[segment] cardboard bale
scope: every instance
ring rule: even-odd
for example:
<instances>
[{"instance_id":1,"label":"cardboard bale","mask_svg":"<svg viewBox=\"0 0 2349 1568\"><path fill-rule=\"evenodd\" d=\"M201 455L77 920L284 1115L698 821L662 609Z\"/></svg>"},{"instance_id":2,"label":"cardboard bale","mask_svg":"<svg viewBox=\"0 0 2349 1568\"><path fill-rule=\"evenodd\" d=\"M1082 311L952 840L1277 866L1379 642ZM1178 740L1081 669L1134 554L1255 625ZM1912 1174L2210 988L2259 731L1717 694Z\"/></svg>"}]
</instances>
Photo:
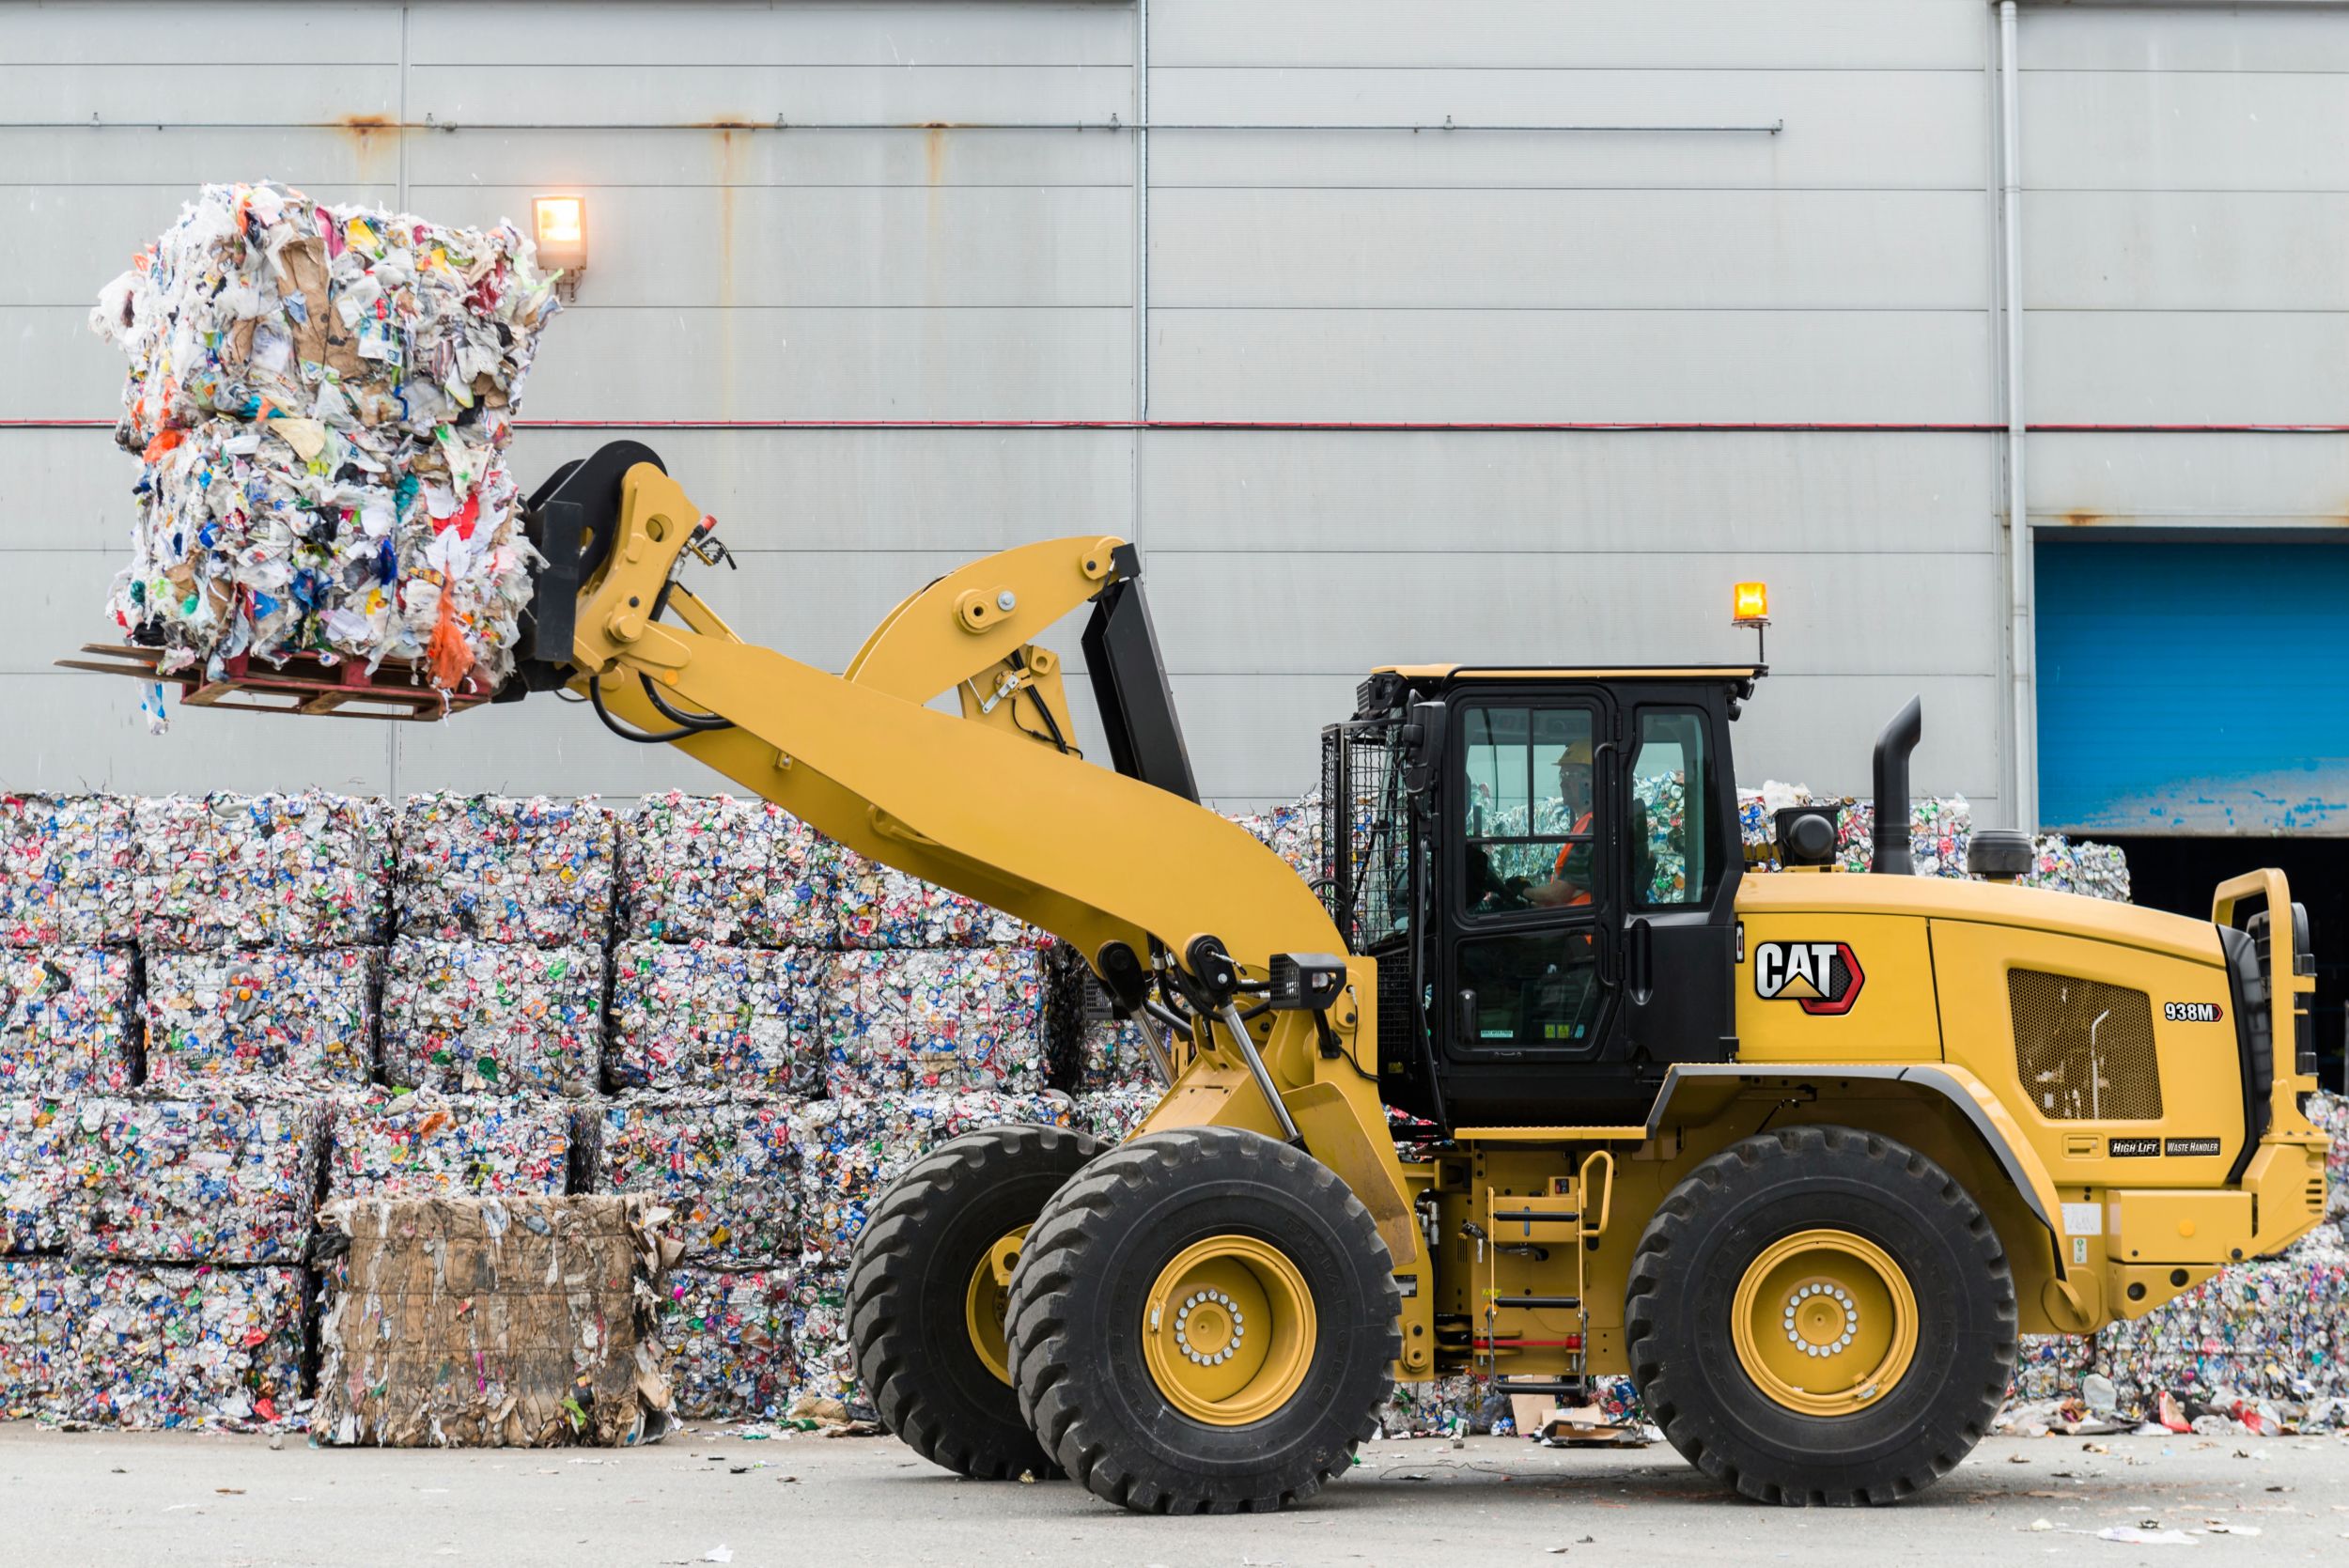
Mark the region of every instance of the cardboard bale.
<instances>
[{"instance_id":1,"label":"cardboard bale","mask_svg":"<svg viewBox=\"0 0 2349 1568\"><path fill-rule=\"evenodd\" d=\"M732 1421L779 1418L789 1405L801 1383L794 1343L797 1271L789 1269L718 1270L685 1265L671 1272L664 1287L660 1334L669 1358L678 1416L689 1419Z\"/></svg>"},{"instance_id":2,"label":"cardboard bale","mask_svg":"<svg viewBox=\"0 0 2349 1568\"><path fill-rule=\"evenodd\" d=\"M579 1111L565 1102L506 1096L449 1094L374 1089L337 1096L332 1106L325 1189L330 1197L541 1196L562 1194L569 1187L574 1153L573 1122Z\"/></svg>"},{"instance_id":3,"label":"cardboard bale","mask_svg":"<svg viewBox=\"0 0 2349 1568\"><path fill-rule=\"evenodd\" d=\"M58 1375L69 1364L71 1334L83 1308L83 1295L74 1266L59 1257L0 1258L0 1421L55 1413Z\"/></svg>"},{"instance_id":4,"label":"cardboard bale","mask_svg":"<svg viewBox=\"0 0 2349 1568\"><path fill-rule=\"evenodd\" d=\"M844 848L835 849L834 876L839 914L838 945L851 949L941 948L1037 945L1046 939L1042 932L1023 921L989 906Z\"/></svg>"},{"instance_id":5,"label":"cardboard bale","mask_svg":"<svg viewBox=\"0 0 2349 1568\"><path fill-rule=\"evenodd\" d=\"M129 800L121 795L0 794L0 945L33 947L83 946L128 942L136 925L132 895L133 852Z\"/></svg>"},{"instance_id":6,"label":"cardboard bale","mask_svg":"<svg viewBox=\"0 0 2349 1568\"><path fill-rule=\"evenodd\" d=\"M395 873L397 925L401 935L556 947L601 945L612 924L616 844L616 815L591 796L567 800L438 793L408 797L398 815Z\"/></svg>"},{"instance_id":7,"label":"cardboard bale","mask_svg":"<svg viewBox=\"0 0 2349 1568\"><path fill-rule=\"evenodd\" d=\"M158 1094L251 1092L261 1084L300 1091L367 1084L375 1070L375 990L380 970L380 949L350 948L319 951L257 950L157 955L146 965L146 1087Z\"/></svg>"},{"instance_id":8,"label":"cardboard bale","mask_svg":"<svg viewBox=\"0 0 2349 1568\"><path fill-rule=\"evenodd\" d=\"M324 1269L318 1393L310 1422L315 1440L324 1444L412 1447L619 1445L657 1439L669 1424L673 1400L658 1322L666 1261L656 1230L661 1214L637 1199L602 1197L339 1199L320 1212Z\"/></svg>"},{"instance_id":9,"label":"cardboard bale","mask_svg":"<svg viewBox=\"0 0 2349 1568\"><path fill-rule=\"evenodd\" d=\"M75 1304L66 1362L52 1399L61 1416L135 1429L194 1428L241 1431L296 1422L301 1388L307 1274L297 1265L236 1268L77 1264L70 1289Z\"/></svg>"},{"instance_id":10,"label":"cardboard bale","mask_svg":"<svg viewBox=\"0 0 2349 1568\"><path fill-rule=\"evenodd\" d=\"M697 940L763 949L836 945L837 924L833 882L837 846L769 800L669 792L646 797L623 818L620 845L620 894L623 926L630 937L667 941Z\"/></svg>"},{"instance_id":11,"label":"cardboard bale","mask_svg":"<svg viewBox=\"0 0 2349 1568\"><path fill-rule=\"evenodd\" d=\"M604 958L600 948L549 948L403 937L394 944L382 996L382 1072L394 1085L452 1091L585 1096L600 1088Z\"/></svg>"},{"instance_id":12,"label":"cardboard bale","mask_svg":"<svg viewBox=\"0 0 2349 1568\"><path fill-rule=\"evenodd\" d=\"M316 1101L216 1098L184 1100L110 1098L84 1101L70 1146L70 1176L81 1192L70 1245L77 1257L92 1260L246 1265L292 1262L300 1257L309 1229L318 1184L322 1120Z\"/></svg>"},{"instance_id":13,"label":"cardboard bale","mask_svg":"<svg viewBox=\"0 0 2349 1568\"><path fill-rule=\"evenodd\" d=\"M1066 1127L1072 1125L1068 1097L1055 1094L1018 1094L985 1092L955 1094L915 1094L810 1102L799 1108L793 1122L798 1153L805 1256L817 1266L845 1267L871 1206L890 1183L924 1153L961 1134L1002 1124L1030 1123Z\"/></svg>"},{"instance_id":14,"label":"cardboard bale","mask_svg":"<svg viewBox=\"0 0 2349 1568\"><path fill-rule=\"evenodd\" d=\"M106 1093L127 1090L135 1079L133 964L132 953L117 947L0 949L0 1092Z\"/></svg>"},{"instance_id":15,"label":"cardboard bale","mask_svg":"<svg viewBox=\"0 0 2349 1568\"><path fill-rule=\"evenodd\" d=\"M642 1195L671 1212L664 1227L692 1263L724 1266L766 1265L791 1261L800 1251L797 1150L789 1102L726 1099L716 1095L630 1094L605 1103L596 1123L592 1161L596 1192Z\"/></svg>"},{"instance_id":16,"label":"cardboard bale","mask_svg":"<svg viewBox=\"0 0 2349 1568\"><path fill-rule=\"evenodd\" d=\"M952 950L846 952L833 955L823 997L827 1086L833 1096L854 1096L912 1091L1033 1094L1045 1088L1042 1015L1043 967L1040 953L1032 947Z\"/></svg>"},{"instance_id":17,"label":"cardboard bale","mask_svg":"<svg viewBox=\"0 0 2349 1568\"><path fill-rule=\"evenodd\" d=\"M138 939L147 951L205 951L234 947L336 948L381 944L388 928L390 832L380 800L313 791L303 793L143 798L132 806Z\"/></svg>"},{"instance_id":18,"label":"cardboard bale","mask_svg":"<svg viewBox=\"0 0 2349 1568\"><path fill-rule=\"evenodd\" d=\"M829 965L829 955L807 949L764 950L641 940L621 943L613 955L612 1035L606 1057L606 1077L613 1088L718 1092L805 1097L822 1093L822 1068L816 1044L820 974Z\"/></svg>"},{"instance_id":19,"label":"cardboard bale","mask_svg":"<svg viewBox=\"0 0 2349 1568\"><path fill-rule=\"evenodd\" d=\"M63 1251L70 1243L77 1192L70 1176L70 1151L78 1130L79 1102L45 1096L21 1094L0 1098L0 1255Z\"/></svg>"}]
</instances>

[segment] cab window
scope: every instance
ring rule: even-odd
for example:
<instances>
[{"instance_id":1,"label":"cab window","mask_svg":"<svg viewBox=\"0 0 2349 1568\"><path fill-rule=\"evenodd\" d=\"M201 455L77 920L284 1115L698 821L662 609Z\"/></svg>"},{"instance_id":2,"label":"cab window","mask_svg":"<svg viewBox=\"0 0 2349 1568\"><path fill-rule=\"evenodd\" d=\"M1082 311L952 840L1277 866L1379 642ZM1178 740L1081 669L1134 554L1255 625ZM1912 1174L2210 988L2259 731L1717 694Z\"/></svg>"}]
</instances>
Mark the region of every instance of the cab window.
<instances>
[{"instance_id":1,"label":"cab window","mask_svg":"<svg viewBox=\"0 0 2349 1568\"><path fill-rule=\"evenodd\" d=\"M1630 781L1628 839L1631 858L1629 901L1637 908L1708 904L1722 874L1716 788L1708 751L1708 732L1704 715L1693 709L1649 707L1639 710Z\"/></svg>"},{"instance_id":2,"label":"cab window","mask_svg":"<svg viewBox=\"0 0 2349 1568\"><path fill-rule=\"evenodd\" d=\"M1595 713L1586 706L1524 705L1473 706L1464 712L1465 785L1462 799L1466 906L1470 915L1589 908L1597 896L1595 811Z\"/></svg>"}]
</instances>

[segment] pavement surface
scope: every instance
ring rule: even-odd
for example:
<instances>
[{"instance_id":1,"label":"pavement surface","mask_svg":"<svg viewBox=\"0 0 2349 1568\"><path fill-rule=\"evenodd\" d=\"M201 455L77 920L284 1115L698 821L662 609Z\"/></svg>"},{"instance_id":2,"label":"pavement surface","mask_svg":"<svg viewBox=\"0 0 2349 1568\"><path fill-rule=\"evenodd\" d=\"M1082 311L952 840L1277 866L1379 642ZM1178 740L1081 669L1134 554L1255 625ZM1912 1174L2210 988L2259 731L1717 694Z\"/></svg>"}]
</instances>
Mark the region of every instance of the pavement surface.
<instances>
[{"instance_id":1,"label":"pavement surface","mask_svg":"<svg viewBox=\"0 0 2349 1568\"><path fill-rule=\"evenodd\" d=\"M1412 1440L1366 1444L1361 1467L1308 1506L1268 1518L1143 1518L1117 1513L1069 1483L972 1483L934 1469L891 1438L746 1440L694 1431L649 1449L593 1452L310 1450L302 1438L86 1432L0 1422L0 1562L29 1565L427 1565L439 1562L604 1568L730 1561L739 1568L920 1564L1097 1564L1109 1568L1262 1568L1326 1563L1489 1568L1563 1562L1766 1564L2087 1563L2349 1561L2349 1438L1993 1438L1933 1491L1894 1509L1771 1510L1720 1494L1665 1446L1635 1452L1546 1451L1521 1439ZM2138 1545L2099 1537L2109 1527L2181 1532L2180 1544Z\"/></svg>"}]
</instances>

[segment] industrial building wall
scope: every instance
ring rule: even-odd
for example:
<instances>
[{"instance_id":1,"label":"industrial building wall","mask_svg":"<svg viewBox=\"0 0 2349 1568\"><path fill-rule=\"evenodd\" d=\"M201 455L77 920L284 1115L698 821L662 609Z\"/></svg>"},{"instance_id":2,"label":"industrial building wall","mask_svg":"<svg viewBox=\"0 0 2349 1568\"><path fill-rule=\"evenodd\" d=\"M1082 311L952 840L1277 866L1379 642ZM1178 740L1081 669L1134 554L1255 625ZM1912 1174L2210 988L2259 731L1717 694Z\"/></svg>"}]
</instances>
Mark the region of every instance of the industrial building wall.
<instances>
[{"instance_id":1,"label":"industrial building wall","mask_svg":"<svg viewBox=\"0 0 2349 1568\"><path fill-rule=\"evenodd\" d=\"M549 331L512 458L525 480L607 438L647 439L723 525L744 566L712 591L746 634L834 668L902 592L974 552L1057 533L1138 537L1204 788L1235 805L1292 796L1312 781L1315 734L1376 661L1746 659L1751 643L1723 624L1733 580L1770 580L1774 676L1740 728L1741 774L1861 789L1874 727L1912 691L1927 702L1920 787L1964 792L2001 821L2006 770L1995 9L1973 0L1155 0L1147 8L1147 203L1136 4L989 4L0 6L0 720L13 739L0 780L15 786L639 789L694 780L684 758L624 746L549 700L440 726L284 725L195 714L149 741L127 687L49 670L51 658L107 630L96 609L119 553L134 465L109 444L119 361L81 326L90 295L202 180L268 177L459 221L522 215L535 191L583 191L593 255L574 309ZM2028 414L2078 424L2345 420L2341 254L2309 239L2349 226L2336 184L2349 14L2314 6L2208 19L2187 10L2026 7ZM2341 436L2034 436L2034 519L2301 527L2349 494Z\"/></svg>"}]
</instances>

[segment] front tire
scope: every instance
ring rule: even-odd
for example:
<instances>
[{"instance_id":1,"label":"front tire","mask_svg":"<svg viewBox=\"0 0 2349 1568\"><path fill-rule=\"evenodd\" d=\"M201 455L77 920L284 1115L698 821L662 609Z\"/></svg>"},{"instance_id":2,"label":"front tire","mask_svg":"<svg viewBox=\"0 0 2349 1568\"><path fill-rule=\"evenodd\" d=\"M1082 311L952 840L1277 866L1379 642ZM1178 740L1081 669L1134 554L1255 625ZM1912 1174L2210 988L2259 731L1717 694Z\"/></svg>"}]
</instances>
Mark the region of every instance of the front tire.
<instances>
[{"instance_id":1,"label":"front tire","mask_svg":"<svg viewBox=\"0 0 2349 1568\"><path fill-rule=\"evenodd\" d=\"M1104 1155L1055 1197L1036 1222L1014 1277L1008 1322L1020 1409L1055 1462L1103 1499L1139 1513L1269 1512L1309 1498L1347 1468L1391 1389L1399 1299L1388 1253L1366 1209L1330 1169L1299 1150L1252 1131L1204 1126L1146 1135Z\"/></svg>"},{"instance_id":2,"label":"front tire","mask_svg":"<svg viewBox=\"0 0 2349 1568\"><path fill-rule=\"evenodd\" d=\"M1920 1491L1956 1466L1988 1430L2014 1373L2017 1315L2012 1273L1996 1232L1967 1191L1933 1160L1895 1141L1847 1127L1805 1126L1746 1139L1702 1164L1664 1200L1641 1240L1630 1278L1626 1321L1632 1374L1650 1413L1677 1450L1706 1473L1757 1500L1792 1505L1888 1503Z\"/></svg>"},{"instance_id":3,"label":"front tire","mask_svg":"<svg viewBox=\"0 0 2349 1568\"><path fill-rule=\"evenodd\" d=\"M1046 1126L1012 1125L983 1129L945 1142L908 1169L879 1202L855 1248L846 1287L855 1363L884 1427L933 1463L976 1480L1055 1473L1019 1411L1003 1333L1003 1267L1050 1198L1098 1153L1099 1143L1089 1136Z\"/></svg>"}]
</instances>

